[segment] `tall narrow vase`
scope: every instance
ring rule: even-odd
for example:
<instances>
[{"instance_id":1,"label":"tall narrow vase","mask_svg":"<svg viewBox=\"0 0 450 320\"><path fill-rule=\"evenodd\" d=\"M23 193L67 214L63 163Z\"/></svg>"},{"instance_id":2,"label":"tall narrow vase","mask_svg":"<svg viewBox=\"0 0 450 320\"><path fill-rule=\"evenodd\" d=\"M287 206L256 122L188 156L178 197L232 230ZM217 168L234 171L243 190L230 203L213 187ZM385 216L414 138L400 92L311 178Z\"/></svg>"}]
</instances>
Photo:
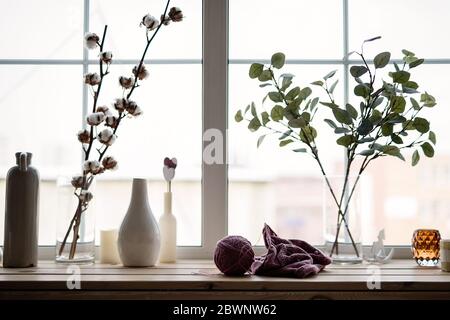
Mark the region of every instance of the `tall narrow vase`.
<instances>
[{"instance_id":1,"label":"tall narrow vase","mask_svg":"<svg viewBox=\"0 0 450 320\"><path fill-rule=\"evenodd\" d=\"M361 238L362 221L361 216L361 198L360 187L361 181L357 181L355 177L349 177L346 183L344 177L333 177L324 182L323 196L324 230L325 246L325 250L329 256L333 259L333 263L342 264L356 264L363 262L363 256ZM333 194L330 190L330 185L333 190Z\"/></svg>"},{"instance_id":2,"label":"tall narrow vase","mask_svg":"<svg viewBox=\"0 0 450 320\"><path fill-rule=\"evenodd\" d=\"M118 239L118 249L121 260L124 266L133 267L146 267L155 265L159 256L160 246L160 231L156 220L152 212L148 202L147 185L146 179L133 179L131 202L120 228Z\"/></svg>"},{"instance_id":3,"label":"tall narrow vase","mask_svg":"<svg viewBox=\"0 0 450 320\"><path fill-rule=\"evenodd\" d=\"M10 169L7 175L6 180L4 247L3 267L33 267L37 266L38 242L38 211L39 189L39 175L37 170L31 166L32 153L18 152L16 155L16 166Z\"/></svg>"}]
</instances>

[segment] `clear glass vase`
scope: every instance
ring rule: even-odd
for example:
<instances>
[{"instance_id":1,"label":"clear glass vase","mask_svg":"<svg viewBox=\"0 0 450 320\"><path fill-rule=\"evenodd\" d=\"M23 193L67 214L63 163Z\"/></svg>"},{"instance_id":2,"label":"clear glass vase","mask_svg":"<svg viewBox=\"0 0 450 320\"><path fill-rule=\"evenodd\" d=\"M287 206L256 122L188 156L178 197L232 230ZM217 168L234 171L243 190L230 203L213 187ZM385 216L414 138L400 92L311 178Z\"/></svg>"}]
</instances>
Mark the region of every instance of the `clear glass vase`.
<instances>
[{"instance_id":1,"label":"clear glass vase","mask_svg":"<svg viewBox=\"0 0 450 320\"><path fill-rule=\"evenodd\" d=\"M333 259L333 263L342 264L356 264L363 262L363 255L361 237L362 224L361 213L361 194L360 190L361 180L351 176L346 180L344 176L328 177L328 182L324 179L323 188L323 203L324 225L325 252Z\"/></svg>"},{"instance_id":2,"label":"clear glass vase","mask_svg":"<svg viewBox=\"0 0 450 320\"><path fill-rule=\"evenodd\" d=\"M90 201L86 211L82 212L79 227L78 238L74 243L74 232L73 227L70 227L78 206L78 199L74 194L74 188L71 183L71 178L67 177L59 177L57 181L57 196L58 206L57 223L56 246L56 262L60 263L75 264L87 264L95 262L95 219L93 205L95 202L95 195L93 191L95 187L95 182L90 186L89 191L94 195L94 199ZM63 246L64 238L66 240Z\"/></svg>"}]
</instances>

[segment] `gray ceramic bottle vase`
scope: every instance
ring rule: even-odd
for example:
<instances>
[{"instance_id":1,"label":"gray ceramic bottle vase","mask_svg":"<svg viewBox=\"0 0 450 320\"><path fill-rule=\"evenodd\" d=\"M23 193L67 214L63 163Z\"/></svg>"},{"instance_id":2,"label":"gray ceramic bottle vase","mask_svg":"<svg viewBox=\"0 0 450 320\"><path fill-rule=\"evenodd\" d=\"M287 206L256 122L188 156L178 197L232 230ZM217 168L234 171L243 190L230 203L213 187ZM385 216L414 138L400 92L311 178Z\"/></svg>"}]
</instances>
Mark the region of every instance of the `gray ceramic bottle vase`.
<instances>
[{"instance_id":1,"label":"gray ceramic bottle vase","mask_svg":"<svg viewBox=\"0 0 450 320\"><path fill-rule=\"evenodd\" d=\"M131 267L147 267L155 265L159 255L160 247L160 231L156 220L152 212L148 202L147 185L146 179L133 179L131 202L120 228L118 238L118 249L121 260L124 266Z\"/></svg>"},{"instance_id":2,"label":"gray ceramic bottle vase","mask_svg":"<svg viewBox=\"0 0 450 320\"><path fill-rule=\"evenodd\" d=\"M38 248L38 213L39 191L39 175L37 170L31 166L32 153L15 153L17 166L10 169L7 175L6 182L4 245L3 264L4 267L20 267L20 268L37 266Z\"/></svg>"}]
</instances>

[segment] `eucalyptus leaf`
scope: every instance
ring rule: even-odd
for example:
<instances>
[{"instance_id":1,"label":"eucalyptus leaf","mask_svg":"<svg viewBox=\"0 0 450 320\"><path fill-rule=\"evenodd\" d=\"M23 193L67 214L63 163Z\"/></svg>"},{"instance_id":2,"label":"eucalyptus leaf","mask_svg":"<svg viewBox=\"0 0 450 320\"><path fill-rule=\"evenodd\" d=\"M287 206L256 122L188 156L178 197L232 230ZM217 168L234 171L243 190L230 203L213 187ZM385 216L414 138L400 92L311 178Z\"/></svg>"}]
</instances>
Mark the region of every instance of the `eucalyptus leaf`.
<instances>
[{"instance_id":1,"label":"eucalyptus leaf","mask_svg":"<svg viewBox=\"0 0 450 320\"><path fill-rule=\"evenodd\" d=\"M384 154L394 156L399 158L404 161L405 161L405 159L401 153L399 148L396 146L388 145L386 145L382 147L382 151Z\"/></svg>"},{"instance_id":2,"label":"eucalyptus leaf","mask_svg":"<svg viewBox=\"0 0 450 320\"><path fill-rule=\"evenodd\" d=\"M264 72L263 70L259 76L258 75L258 80L262 82L264 82L268 81L272 79L272 74L270 70L264 70Z\"/></svg>"},{"instance_id":3,"label":"eucalyptus leaf","mask_svg":"<svg viewBox=\"0 0 450 320\"><path fill-rule=\"evenodd\" d=\"M331 93L333 93L337 85L339 80L337 80L330 86L329 91Z\"/></svg>"},{"instance_id":4,"label":"eucalyptus leaf","mask_svg":"<svg viewBox=\"0 0 450 320\"><path fill-rule=\"evenodd\" d=\"M410 78L410 73L406 71L401 70L399 71L398 71L391 73L390 74L393 79L393 82L398 83L406 83Z\"/></svg>"},{"instance_id":5,"label":"eucalyptus leaf","mask_svg":"<svg viewBox=\"0 0 450 320\"><path fill-rule=\"evenodd\" d=\"M269 114L265 111L261 113L261 116L262 122L264 126L270 121Z\"/></svg>"},{"instance_id":6,"label":"eucalyptus leaf","mask_svg":"<svg viewBox=\"0 0 450 320\"><path fill-rule=\"evenodd\" d=\"M316 98L312 99L310 107L311 110L313 110L316 106L319 101L319 98L318 97L314 97Z\"/></svg>"},{"instance_id":7,"label":"eucalyptus leaf","mask_svg":"<svg viewBox=\"0 0 450 320\"><path fill-rule=\"evenodd\" d=\"M428 138L435 146L436 144L436 134L432 131L430 131L429 134Z\"/></svg>"},{"instance_id":8,"label":"eucalyptus leaf","mask_svg":"<svg viewBox=\"0 0 450 320\"><path fill-rule=\"evenodd\" d=\"M354 78L358 78L365 74L368 70L365 66L352 66L350 69L350 73Z\"/></svg>"},{"instance_id":9,"label":"eucalyptus leaf","mask_svg":"<svg viewBox=\"0 0 450 320\"><path fill-rule=\"evenodd\" d=\"M408 50L404 49L402 49L402 53L406 56L415 56L415 53L412 52Z\"/></svg>"},{"instance_id":10,"label":"eucalyptus leaf","mask_svg":"<svg viewBox=\"0 0 450 320\"><path fill-rule=\"evenodd\" d=\"M375 150L371 149L368 149L361 151L359 154L363 156L370 156L374 154Z\"/></svg>"},{"instance_id":11,"label":"eucalyptus leaf","mask_svg":"<svg viewBox=\"0 0 450 320\"><path fill-rule=\"evenodd\" d=\"M256 131L261 127L261 123L259 119L256 117L249 122L248 128L251 132L255 132Z\"/></svg>"},{"instance_id":12,"label":"eucalyptus leaf","mask_svg":"<svg viewBox=\"0 0 450 320\"><path fill-rule=\"evenodd\" d=\"M412 156L412 166L416 166L418 163L420 159L420 156L418 150L415 150Z\"/></svg>"},{"instance_id":13,"label":"eucalyptus leaf","mask_svg":"<svg viewBox=\"0 0 450 320\"><path fill-rule=\"evenodd\" d=\"M276 105L272 108L271 113L271 117L273 121L279 121L283 119L284 115L284 109L283 107L279 105Z\"/></svg>"},{"instance_id":14,"label":"eucalyptus leaf","mask_svg":"<svg viewBox=\"0 0 450 320\"><path fill-rule=\"evenodd\" d=\"M373 123L368 119L363 119L360 125L357 129L358 134L362 136L364 136L368 134L372 131L373 127Z\"/></svg>"},{"instance_id":15,"label":"eucalyptus leaf","mask_svg":"<svg viewBox=\"0 0 450 320\"><path fill-rule=\"evenodd\" d=\"M376 108L378 106L383 102L384 98L380 96L381 97L375 98L377 99L373 101L372 104L372 108Z\"/></svg>"},{"instance_id":16,"label":"eucalyptus leaf","mask_svg":"<svg viewBox=\"0 0 450 320\"><path fill-rule=\"evenodd\" d=\"M401 96L396 96L392 98L391 103L391 111L395 113L400 113L404 112L406 104L406 103L405 99Z\"/></svg>"},{"instance_id":17,"label":"eucalyptus leaf","mask_svg":"<svg viewBox=\"0 0 450 320\"><path fill-rule=\"evenodd\" d=\"M389 62L391 56L390 52L383 52L375 56L374 60L374 64L375 68L379 69L385 67Z\"/></svg>"},{"instance_id":18,"label":"eucalyptus leaf","mask_svg":"<svg viewBox=\"0 0 450 320\"><path fill-rule=\"evenodd\" d=\"M354 141L355 143L355 137L351 135L344 135L336 140L336 142L339 146L340 145L347 147L350 146Z\"/></svg>"},{"instance_id":19,"label":"eucalyptus leaf","mask_svg":"<svg viewBox=\"0 0 450 320\"><path fill-rule=\"evenodd\" d=\"M240 110L239 109L235 115L235 121L237 122L241 122L243 120L242 111Z\"/></svg>"},{"instance_id":20,"label":"eucalyptus leaf","mask_svg":"<svg viewBox=\"0 0 450 320\"><path fill-rule=\"evenodd\" d=\"M310 84L318 86L323 86L324 82L320 80L316 81L315 81Z\"/></svg>"},{"instance_id":21,"label":"eucalyptus leaf","mask_svg":"<svg viewBox=\"0 0 450 320\"><path fill-rule=\"evenodd\" d=\"M395 134L392 134L391 137L391 139L394 143L399 144L403 144L403 140L402 139L399 135Z\"/></svg>"},{"instance_id":22,"label":"eucalyptus leaf","mask_svg":"<svg viewBox=\"0 0 450 320\"><path fill-rule=\"evenodd\" d=\"M279 69L280 69L284 66L285 62L285 54L281 52L279 52L274 54L273 54L271 58L271 65L276 68Z\"/></svg>"},{"instance_id":23,"label":"eucalyptus leaf","mask_svg":"<svg viewBox=\"0 0 450 320\"><path fill-rule=\"evenodd\" d=\"M420 106L418 102L412 97L410 97L410 101L414 110L419 110L420 108Z\"/></svg>"},{"instance_id":24,"label":"eucalyptus leaf","mask_svg":"<svg viewBox=\"0 0 450 320\"><path fill-rule=\"evenodd\" d=\"M292 119L288 122L288 125L293 128L304 128L307 124L305 120L301 117L300 118Z\"/></svg>"},{"instance_id":25,"label":"eucalyptus leaf","mask_svg":"<svg viewBox=\"0 0 450 320\"><path fill-rule=\"evenodd\" d=\"M343 127L339 127L337 128L333 131L337 134L346 134L351 132L352 131L347 128Z\"/></svg>"},{"instance_id":26,"label":"eucalyptus leaf","mask_svg":"<svg viewBox=\"0 0 450 320\"><path fill-rule=\"evenodd\" d=\"M291 135L293 131L291 130L289 130L285 132L279 137L279 140L282 140L286 138Z\"/></svg>"},{"instance_id":27,"label":"eucalyptus leaf","mask_svg":"<svg viewBox=\"0 0 450 320\"><path fill-rule=\"evenodd\" d=\"M283 147L293 142L295 142L291 139L286 139L288 140L284 140L280 141L279 146L282 147Z\"/></svg>"},{"instance_id":28,"label":"eucalyptus leaf","mask_svg":"<svg viewBox=\"0 0 450 320\"><path fill-rule=\"evenodd\" d=\"M251 105L251 113L253 117L257 117L257 115L256 106L254 102L252 102Z\"/></svg>"},{"instance_id":29,"label":"eucalyptus leaf","mask_svg":"<svg viewBox=\"0 0 450 320\"><path fill-rule=\"evenodd\" d=\"M310 143L314 141L317 136L317 132L315 128L309 125L304 128L301 129L300 134L300 140L306 143Z\"/></svg>"},{"instance_id":30,"label":"eucalyptus leaf","mask_svg":"<svg viewBox=\"0 0 450 320\"><path fill-rule=\"evenodd\" d=\"M276 103L279 102L283 102L283 98L281 94L278 92L269 92L268 95L271 100Z\"/></svg>"},{"instance_id":31,"label":"eucalyptus leaf","mask_svg":"<svg viewBox=\"0 0 450 320\"><path fill-rule=\"evenodd\" d=\"M259 63L252 63L249 70L249 77L253 79L258 78L261 74L263 71L264 65Z\"/></svg>"},{"instance_id":32,"label":"eucalyptus leaf","mask_svg":"<svg viewBox=\"0 0 450 320\"><path fill-rule=\"evenodd\" d=\"M306 153L307 151L307 149L305 148L300 148L296 149L293 149L294 152L301 153Z\"/></svg>"},{"instance_id":33,"label":"eucalyptus leaf","mask_svg":"<svg viewBox=\"0 0 450 320\"><path fill-rule=\"evenodd\" d=\"M340 123L346 124L349 125L353 123L352 119L349 112L345 110L338 108L333 108L333 114L336 120Z\"/></svg>"},{"instance_id":34,"label":"eucalyptus leaf","mask_svg":"<svg viewBox=\"0 0 450 320\"><path fill-rule=\"evenodd\" d=\"M430 143L426 142L422 144L421 147L425 155L425 156L430 157L430 158L434 156L434 149L432 145Z\"/></svg>"},{"instance_id":35,"label":"eucalyptus leaf","mask_svg":"<svg viewBox=\"0 0 450 320\"><path fill-rule=\"evenodd\" d=\"M370 92L370 90L368 86L364 84L358 84L354 89L354 93L356 96L360 96L365 98L369 96Z\"/></svg>"},{"instance_id":36,"label":"eucalyptus leaf","mask_svg":"<svg viewBox=\"0 0 450 320\"><path fill-rule=\"evenodd\" d=\"M306 88L301 89L299 93L299 97L303 99L304 100L311 95L312 91L309 87L304 87Z\"/></svg>"},{"instance_id":37,"label":"eucalyptus leaf","mask_svg":"<svg viewBox=\"0 0 450 320\"><path fill-rule=\"evenodd\" d=\"M412 68L416 67L420 65L424 62L424 59L418 59L414 61L410 63L409 62L409 67Z\"/></svg>"},{"instance_id":38,"label":"eucalyptus leaf","mask_svg":"<svg viewBox=\"0 0 450 320\"><path fill-rule=\"evenodd\" d=\"M323 77L323 78L325 81L330 78L331 78L336 74L337 70L334 70L330 72Z\"/></svg>"},{"instance_id":39,"label":"eucalyptus leaf","mask_svg":"<svg viewBox=\"0 0 450 320\"><path fill-rule=\"evenodd\" d=\"M257 147L258 149L264 140L266 136L267 135L263 135L259 137L257 141Z\"/></svg>"},{"instance_id":40,"label":"eucalyptus leaf","mask_svg":"<svg viewBox=\"0 0 450 320\"><path fill-rule=\"evenodd\" d=\"M299 95L300 91L301 91L299 87L298 86L293 88L285 95L285 99L289 101L290 101L294 100L297 95Z\"/></svg>"},{"instance_id":41,"label":"eucalyptus leaf","mask_svg":"<svg viewBox=\"0 0 450 320\"><path fill-rule=\"evenodd\" d=\"M333 120L329 119L324 119L324 120L331 128L336 129L338 127Z\"/></svg>"},{"instance_id":42,"label":"eucalyptus leaf","mask_svg":"<svg viewBox=\"0 0 450 320\"><path fill-rule=\"evenodd\" d=\"M393 132L393 124L386 123L382 125L381 130L383 136L390 136Z\"/></svg>"},{"instance_id":43,"label":"eucalyptus leaf","mask_svg":"<svg viewBox=\"0 0 450 320\"><path fill-rule=\"evenodd\" d=\"M349 113L352 118L356 120L358 116L358 112L351 104L347 103L346 105L346 109L348 113Z\"/></svg>"},{"instance_id":44,"label":"eucalyptus leaf","mask_svg":"<svg viewBox=\"0 0 450 320\"><path fill-rule=\"evenodd\" d=\"M416 117L415 119L414 117L413 123L416 130L421 133L426 133L428 132L430 128L430 124L428 120L425 119L420 117Z\"/></svg>"}]
</instances>

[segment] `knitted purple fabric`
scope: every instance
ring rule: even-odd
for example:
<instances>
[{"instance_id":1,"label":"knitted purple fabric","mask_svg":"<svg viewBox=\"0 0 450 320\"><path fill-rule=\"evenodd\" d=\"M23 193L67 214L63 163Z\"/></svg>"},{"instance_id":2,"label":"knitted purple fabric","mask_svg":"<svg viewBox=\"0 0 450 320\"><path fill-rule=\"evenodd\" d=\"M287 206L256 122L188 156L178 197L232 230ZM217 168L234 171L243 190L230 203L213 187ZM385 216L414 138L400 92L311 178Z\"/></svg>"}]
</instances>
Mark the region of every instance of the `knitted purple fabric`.
<instances>
[{"instance_id":1,"label":"knitted purple fabric","mask_svg":"<svg viewBox=\"0 0 450 320\"><path fill-rule=\"evenodd\" d=\"M263 230L265 245L268 251L265 255L256 257L251 268L252 273L258 275L303 278L317 274L327 265L331 263L331 259L320 251L304 241L300 240L288 240L280 238L266 223Z\"/></svg>"}]
</instances>

